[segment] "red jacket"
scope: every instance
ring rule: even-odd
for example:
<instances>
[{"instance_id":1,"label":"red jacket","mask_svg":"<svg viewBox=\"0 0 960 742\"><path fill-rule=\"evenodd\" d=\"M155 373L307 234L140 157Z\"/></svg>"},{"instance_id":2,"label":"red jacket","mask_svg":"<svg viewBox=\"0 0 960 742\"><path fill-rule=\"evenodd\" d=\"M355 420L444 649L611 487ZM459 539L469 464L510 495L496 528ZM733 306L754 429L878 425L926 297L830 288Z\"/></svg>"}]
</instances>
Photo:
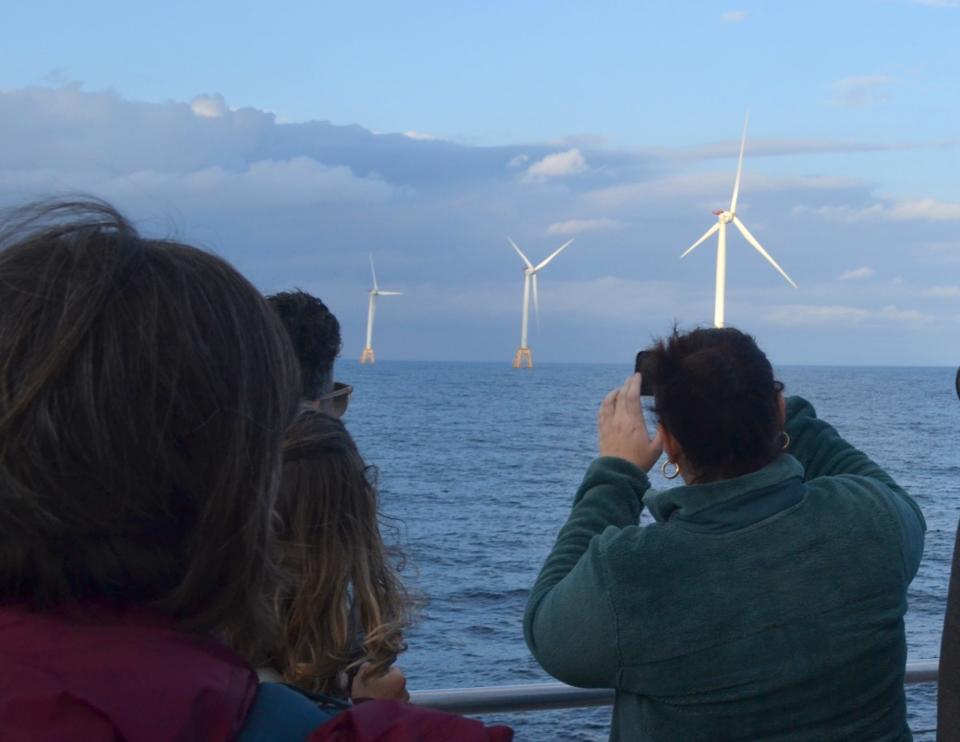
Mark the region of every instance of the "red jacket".
<instances>
[{"instance_id":1,"label":"red jacket","mask_svg":"<svg viewBox=\"0 0 960 742\"><path fill-rule=\"evenodd\" d=\"M82 740L88 742L131 740L138 742L204 740L215 741L232 739L240 731L257 690L257 676L245 662L217 641L176 630L170 620L136 608L118 612L100 608L51 613L32 613L20 606L0 606L0 738L6 742Z\"/></svg>"},{"instance_id":2,"label":"red jacket","mask_svg":"<svg viewBox=\"0 0 960 742\"><path fill-rule=\"evenodd\" d=\"M396 701L367 701L337 715L330 721L313 732L307 742L512 742L513 730L503 725L487 726L477 720L418 707Z\"/></svg>"}]
</instances>

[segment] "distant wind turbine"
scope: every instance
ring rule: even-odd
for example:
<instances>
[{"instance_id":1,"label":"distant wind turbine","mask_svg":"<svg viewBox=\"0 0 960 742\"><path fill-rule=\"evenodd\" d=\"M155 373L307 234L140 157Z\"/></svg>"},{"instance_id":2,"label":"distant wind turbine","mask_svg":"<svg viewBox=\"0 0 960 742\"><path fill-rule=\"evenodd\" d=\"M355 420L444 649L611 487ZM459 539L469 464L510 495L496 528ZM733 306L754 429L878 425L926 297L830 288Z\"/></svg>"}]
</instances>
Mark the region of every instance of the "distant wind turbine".
<instances>
[{"instance_id":1,"label":"distant wind turbine","mask_svg":"<svg viewBox=\"0 0 960 742\"><path fill-rule=\"evenodd\" d=\"M373 283L373 287L369 292L367 325L366 338L366 344L360 359L361 364L375 364L375 356L372 344L373 331L376 308L376 300L378 296L395 296L402 295L402 292L380 290L378 284L373 259L371 254L370 263Z\"/></svg>"},{"instance_id":2,"label":"distant wind turbine","mask_svg":"<svg viewBox=\"0 0 960 742\"><path fill-rule=\"evenodd\" d=\"M535 267L512 239L508 237L508 241L516 251L525 264L524 273L524 287L520 345L515 355L513 362L513 368L533 368L532 355L528 343L528 325L530 296L532 289L533 302L539 326L539 304L537 274L559 255L559 254L575 240L570 239Z\"/></svg>"},{"instance_id":3,"label":"distant wind turbine","mask_svg":"<svg viewBox=\"0 0 960 742\"><path fill-rule=\"evenodd\" d=\"M748 119L745 119L736 176L731 203L729 210L718 209L713 212L717 217L717 222L707 232L682 254L682 259L715 233L718 233L714 326L724 327L726 255L726 233L727 225L732 222L743 236L780 274L792 287L798 288L794 282L761 245L738 217L736 211L741 179Z\"/></svg>"}]
</instances>

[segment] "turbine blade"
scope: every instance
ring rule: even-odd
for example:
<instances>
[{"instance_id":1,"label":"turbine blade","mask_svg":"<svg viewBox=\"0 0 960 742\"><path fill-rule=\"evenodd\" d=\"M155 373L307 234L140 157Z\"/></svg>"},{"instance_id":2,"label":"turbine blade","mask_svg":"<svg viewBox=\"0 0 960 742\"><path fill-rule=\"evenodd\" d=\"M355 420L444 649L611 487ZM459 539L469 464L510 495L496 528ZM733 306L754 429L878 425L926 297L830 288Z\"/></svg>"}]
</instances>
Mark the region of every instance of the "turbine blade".
<instances>
[{"instance_id":1,"label":"turbine blade","mask_svg":"<svg viewBox=\"0 0 960 742\"><path fill-rule=\"evenodd\" d=\"M550 255L539 264L538 264L534 270L539 271L545 267L558 255L574 241L573 237L565 243L559 248Z\"/></svg>"},{"instance_id":2,"label":"turbine blade","mask_svg":"<svg viewBox=\"0 0 960 742\"><path fill-rule=\"evenodd\" d=\"M538 332L540 328L540 310L539 303L538 284L537 275L535 272L532 276L532 290L536 321Z\"/></svg>"},{"instance_id":3,"label":"turbine blade","mask_svg":"<svg viewBox=\"0 0 960 742\"><path fill-rule=\"evenodd\" d=\"M720 229L720 224L718 220L709 230L681 255L681 259L691 252L716 232Z\"/></svg>"},{"instance_id":4,"label":"turbine blade","mask_svg":"<svg viewBox=\"0 0 960 742\"><path fill-rule=\"evenodd\" d=\"M373 281L373 287L375 291L378 290L378 286L377 281L372 254L370 254L369 257L372 275Z\"/></svg>"},{"instance_id":5,"label":"turbine blade","mask_svg":"<svg viewBox=\"0 0 960 742\"><path fill-rule=\"evenodd\" d=\"M376 293L381 296L396 296L403 295L403 292L387 291L380 290Z\"/></svg>"},{"instance_id":6,"label":"turbine blade","mask_svg":"<svg viewBox=\"0 0 960 742\"><path fill-rule=\"evenodd\" d=\"M734 216L733 222L747 241L776 269L790 285L797 289L796 284L767 252L750 232L738 217Z\"/></svg>"},{"instance_id":7,"label":"turbine blade","mask_svg":"<svg viewBox=\"0 0 960 742\"><path fill-rule=\"evenodd\" d=\"M749 112L745 118L740 148L737 172L730 209L731 213L735 213L741 181L747 127L749 116Z\"/></svg>"},{"instance_id":8,"label":"turbine blade","mask_svg":"<svg viewBox=\"0 0 960 742\"><path fill-rule=\"evenodd\" d=\"M525 264L529 269L534 269L532 264L524 253L520 249L512 239L508 237L508 241L513 247L519 255Z\"/></svg>"}]
</instances>

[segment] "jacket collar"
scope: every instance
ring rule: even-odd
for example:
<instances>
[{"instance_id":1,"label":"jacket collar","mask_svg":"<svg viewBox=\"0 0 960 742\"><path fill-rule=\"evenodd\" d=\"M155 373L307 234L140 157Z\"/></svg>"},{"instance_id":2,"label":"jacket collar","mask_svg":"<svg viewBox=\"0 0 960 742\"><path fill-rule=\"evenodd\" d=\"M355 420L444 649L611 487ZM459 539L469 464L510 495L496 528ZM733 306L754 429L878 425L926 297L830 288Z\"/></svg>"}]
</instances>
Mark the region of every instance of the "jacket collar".
<instances>
[{"instance_id":1,"label":"jacket collar","mask_svg":"<svg viewBox=\"0 0 960 742\"><path fill-rule=\"evenodd\" d=\"M783 454L762 469L732 479L696 485L684 485L660 491L650 489L643 497L643 502L657 522L665 522L673 518L684 520L694 520L696 515L707 509L726 504L735 505L737 500L744 499L760 490L779 490L780 486L795 480L803 480L804 468L793 456Z\"/></svg>"}]
</instances>

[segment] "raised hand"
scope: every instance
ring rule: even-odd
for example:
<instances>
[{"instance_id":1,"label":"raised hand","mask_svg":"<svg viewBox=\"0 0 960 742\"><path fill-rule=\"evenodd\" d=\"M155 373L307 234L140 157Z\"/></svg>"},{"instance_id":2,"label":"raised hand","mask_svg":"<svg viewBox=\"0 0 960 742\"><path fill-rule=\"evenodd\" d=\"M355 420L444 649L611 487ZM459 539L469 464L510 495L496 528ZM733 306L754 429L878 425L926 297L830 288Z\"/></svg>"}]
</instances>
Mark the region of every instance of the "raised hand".
<instances>
[{"instance_id":1,"label":"raised hand","mask_svg":"<svg viewBox=\"0 0 960 742\"><path fill-rule=\"evenodd\" d=\"M600 455L618 457L629 461L645 472L651 469L662 453L662 444L659 431L652 439L647 432L640 396L641 375L637 373L628 378L621 387L610 392L602 402L598 416L598 427Z\"/></svg>"}]
</instances>

